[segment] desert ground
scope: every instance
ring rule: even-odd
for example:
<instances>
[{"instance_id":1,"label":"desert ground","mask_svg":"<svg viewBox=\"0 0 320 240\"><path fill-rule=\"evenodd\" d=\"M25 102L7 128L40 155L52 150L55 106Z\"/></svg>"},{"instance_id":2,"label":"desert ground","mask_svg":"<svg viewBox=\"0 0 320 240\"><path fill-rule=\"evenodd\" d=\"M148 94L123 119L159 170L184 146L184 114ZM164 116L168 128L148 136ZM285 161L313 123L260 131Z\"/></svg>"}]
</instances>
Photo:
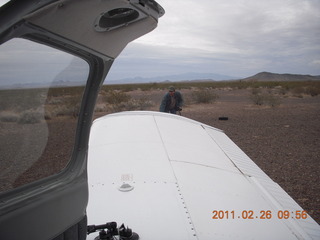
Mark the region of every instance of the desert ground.
<instances>
[{"instance_id":1,"label":"desert ground","mask_svg":"<svg viewBox=\"0 0 320 240\"><path fill-rule=\"evenodd\" d=\"M302 93L287 93L278 88L270 89L259 89L259 95L269 98L268 102L263 103L253 100L252 96L258 93L253 89L247 88L243 89L223 87L225 88L208 89L208 91L215 96L211 103L203 103L195 100L195 94L200 89L186 88L178 89L184 95L185 103L181 115L185 117L198 121L222 130L266 173L286 191L304 209L320 224L320 149L320 94L313 96ZM0 162L1 173L0 177L1 183L0 190L6 190L50 175L61 170L66 165L59 159L68 159L71 153L75 129L76 118L74 114L61 116L47 117L45 122L24 125L8 122L1 122L0 126L3 131L0 137L3 149L12 149L13 154L15 150L12 146L20 143L12 144L8 136L19 127L19 131L28 131L34 133L43 129L50 134L48 143L39 160L18 171L15 163L8 164L4 161ZM110 92L107 88L101 90L97 102L94 118L118 111L137 110L159 111L159 106L163 95L168 91L164 88L144 90L138 89L127 91L121 91L115 90L111 91L111 100L117 97L118 101L110 102ZM27 144L24 151L18 154L31 155L30 149ZM219 117L227 117L229 120L219 120ZM35 144L41 145L42 140L38 139ZM61 105L60 101L52 101ZM58 153L55 149L59 149Z\"/></svg>"},{"instance_id":2,"label":"desert ground","mask_svg":"<svg viewBox=\"0 0 320 240\"><path fill-rule=\"evenodd\" d=\"M257 105L251 100L252 89L237 89L226 88L213 90L218 97L213 103L193 103L192 96L194 89L180 89L185 99L185 105L181 113L183 117L190 118L217 128L223 130L254 162L276 182L303 208L320 224L320 130L320 97L301 94L293 94L277 95L278 99L277 104L273 106L267 104ZM160 102L167 90L138 91L127 92L134 99L148 99L154 104L146 110L158 111ZM103 115L106 112L97 112L96 117ZM228 117L228 120L219 120L219 117Z\"/></svg>"},{"instance_id":3,"label":"desert ground","mask_svg":"<svg viewBox=\"0 0 320 240\"><path fill-rule=\"evenodd\" d=\"M320 144L319 138L320 134L320 97L305 97L301 98L291 97L282 99L282 103L276 107L261 106L253 105L248 96L248 91L244 90L237 91L223 92L219 94L220 98L216 103L208 105L194 106L185 109L184 116L203 122L223 130L251 159L290 195L319 223L320 219ZM228 116L228 121L218 121L219 116Z\"/></svg>"}]
</instances>

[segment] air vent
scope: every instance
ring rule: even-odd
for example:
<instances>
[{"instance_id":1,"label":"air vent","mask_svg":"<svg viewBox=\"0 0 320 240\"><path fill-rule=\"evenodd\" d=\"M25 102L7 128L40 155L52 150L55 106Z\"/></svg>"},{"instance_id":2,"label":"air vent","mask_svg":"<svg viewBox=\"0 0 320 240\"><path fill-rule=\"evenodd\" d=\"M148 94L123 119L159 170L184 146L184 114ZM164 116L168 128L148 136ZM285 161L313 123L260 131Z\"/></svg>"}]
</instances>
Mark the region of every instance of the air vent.
<instances>
[{"instance_id":1,"label":"air vent","mask_svg":"<svg viewBox=\"0 0 320 240\"><path fill-rule=\"evenodd\" d=\"M139 12L133 9L129 8L117 8L107 12L101 13L99 17L96 19L94 29L95 27L95 30L100 32L109 31L119 27L124 26L138 19L139 17Z\"/></svg>"}]
</instances>

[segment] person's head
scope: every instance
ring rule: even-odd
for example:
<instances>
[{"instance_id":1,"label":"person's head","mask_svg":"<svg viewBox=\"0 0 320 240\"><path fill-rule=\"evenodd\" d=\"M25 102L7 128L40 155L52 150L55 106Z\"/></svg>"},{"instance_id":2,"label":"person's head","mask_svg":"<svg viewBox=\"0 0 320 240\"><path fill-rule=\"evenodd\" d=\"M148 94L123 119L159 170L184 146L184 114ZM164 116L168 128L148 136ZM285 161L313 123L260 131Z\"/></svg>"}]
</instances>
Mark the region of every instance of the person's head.
<instances>
[{"instance_id":1,"label":"person's head","mask_svg":"<svg viewBox=\"0 0 320 240\"><path fill-rule=\"evenodd\" d=\"M170 88L169 86L169 93L172 97L173 96L175 92L175 88L171 86Z\"/></svg>"}]
</instances>

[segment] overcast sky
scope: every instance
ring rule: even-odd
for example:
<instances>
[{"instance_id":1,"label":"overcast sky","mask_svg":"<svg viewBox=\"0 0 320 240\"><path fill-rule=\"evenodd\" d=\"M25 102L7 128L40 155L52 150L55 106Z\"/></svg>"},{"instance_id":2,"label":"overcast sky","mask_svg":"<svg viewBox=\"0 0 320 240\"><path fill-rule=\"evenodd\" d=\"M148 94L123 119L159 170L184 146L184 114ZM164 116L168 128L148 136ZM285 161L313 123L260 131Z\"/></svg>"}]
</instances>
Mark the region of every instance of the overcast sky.
<instances>
[{"instance_id":1,"label":"overcast sky","mask_svg":"<svg viewBox=\"0 0 320 240\"><path fill-rule=\"evenodd\" d=\"M270 0L266 1L252 0L156 0L165 9L166 13L159 21L158 27L152 32L130 43L116 60L108 77L111 80L133 77L152 77L181 74L189 72L200 73L214 73L238 77L247 77L263 71L282 73L320 75L320 0ZM0 4L6 1L0 0Z\"/></svg>"},{"instance_id":2,"label":"overcast sky","mask_svg":"<svg viewBox=\"0 0 320 240\"><path fill-rule=\"evenodd\" d=\"M152 32L129 44L116 61L108 78L115 79L130 76L138 76L145 77L178 74L188 72L198 72L215 73L240 77L247 77L262 71L267 71L277 73L287 73L320 75L320 0L270 0L266 1L246 0L160 0L156 1L165 9L166 13L159 21L158 27Z\"/></svg>"}]
</instances>

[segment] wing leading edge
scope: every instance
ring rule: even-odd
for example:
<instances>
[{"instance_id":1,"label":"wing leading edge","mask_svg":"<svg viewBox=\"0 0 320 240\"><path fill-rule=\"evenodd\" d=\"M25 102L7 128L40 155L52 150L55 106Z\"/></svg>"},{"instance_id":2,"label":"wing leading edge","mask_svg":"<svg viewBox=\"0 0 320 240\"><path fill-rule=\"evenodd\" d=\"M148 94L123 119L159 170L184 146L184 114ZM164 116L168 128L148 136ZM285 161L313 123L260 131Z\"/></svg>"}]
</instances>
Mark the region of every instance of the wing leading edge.
<instances>
[{"instance_id":1,"label":"wing leading edge","mask_svg":"<svg viewBox=\"0 0 320 240\"><path fill-rule=\"evenodd\" d=\"M320 235L320 226L309 216L299 217L303 210L279 185L274 182L220 130L183 117L155 112L126 112L104 116L96 120L92 127L89 146L89 187L88 224L96 224L112 221L123 222L140 235L141 239L230 239L318 239ZM283 214L291 213L290 218L284 220Z\"/></svg>"}]
</instances>

